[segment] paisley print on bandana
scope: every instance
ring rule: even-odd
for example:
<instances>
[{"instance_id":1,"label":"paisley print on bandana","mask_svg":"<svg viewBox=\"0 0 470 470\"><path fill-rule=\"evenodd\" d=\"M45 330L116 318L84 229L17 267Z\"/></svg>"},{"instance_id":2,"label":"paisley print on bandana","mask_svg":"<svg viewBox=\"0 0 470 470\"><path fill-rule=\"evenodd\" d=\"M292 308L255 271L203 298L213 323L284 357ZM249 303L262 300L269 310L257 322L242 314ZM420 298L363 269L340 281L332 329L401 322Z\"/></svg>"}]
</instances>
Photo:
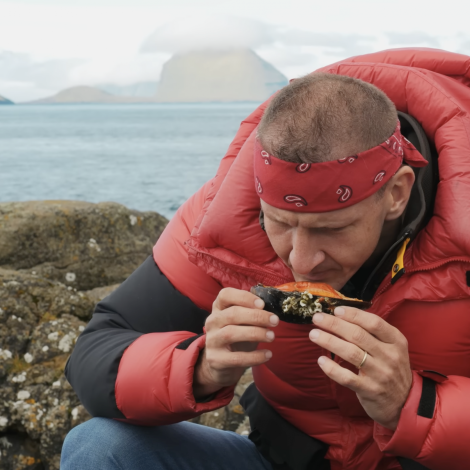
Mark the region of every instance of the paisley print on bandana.
<instances>
[{"instance_id":1,"label":"paisley print on bandana","mask_svg":"<svg viewBox=\"0 0 470 470\"><path fill-rule=\"evenodd\" d=\"M271 156L264 150L262 150L260 154L263 159L264 159L264 163L267 165L271 165Z\"/></svg>"},{"instance_id":2,"label":"paisley print on bandana","mask_svg":"<svg viewBox=\"0 0 470 470\"><path fill-rule=\"evenodd\" d=\"M355 155L353 156L347 157L337 160L337 162L341 164L344 163L348 162L349 163L354 163L358 157L359 156Z\"/></svg>"},{"instance_id":3,"label":"paisley print on bandana","mask_svg":"<svg viewBox=\"0 0 470 470\"><path fill-rule=\"evenodd\" d=\"M380 171L375 177L373 183L374 184L381 182L386 174L386 171Z\"/></svg>"},{"instance_id":4,"label":"paisley print on bandana","mask_svg":"<svg viewBox=\"0 0 470 470\"><path fill-rule=\"evenodd\" d=\"M353 193L351 188L348 186L344 185L340 185L340 186L336 193L339 195L338 202L343 203L347 202L352 196Z\"/></svg>"},{"instance_id":5,"label":"paisley print on bandana","mask_svg":"<svg viewBox=\"0 0 470 470\"><path fill-rule=\"evenodd\" d=\"M258 194L262 194L263 193L263 189L261 183L258 178L257 176L256 179L256 187Z\"/></svg>"},{"instance_id":6,"label":"paisley print on bandana","mask_svg":"<svg viewBox=\"0 0 470 470\"><path fill-rule=\"evenodd\" d=\"M301 163L303 164L298 164L296 167L296 171L299 173L304 173L308 171L311 168L311 164L309 163Z\"/></svg>"},{"instance_id":7,"label":"paisley print on bandana","mask_svg":"<svg viewBox=\"0 0 470 470\"><path fill-rule=\"evenodd\" d=\"M286 195L284 198L284 200L288 203L295 203L296 206L299 207L307 206L308 204L306 200L302 197L297 195Z\"/></svg>"},{"instance_id":8,"label":"paisley print on bandana","mask_svg":"<svg viewBox=\"0 0 470 470\"><path fill-rule=\"evenodd\" d=\"M401 135L399 121L393 134L384 142L369 150L333 161L318 163L293 163L280 160L263 149L258 139L255 140L254 151L254 165L255 187L257 193L263 201L275 207L291 211L306 212L328 212L354 205L375 193L397 172L403 161L414 167L424 167L428 163L410 142Z\"/></svg>"}]
</instances>

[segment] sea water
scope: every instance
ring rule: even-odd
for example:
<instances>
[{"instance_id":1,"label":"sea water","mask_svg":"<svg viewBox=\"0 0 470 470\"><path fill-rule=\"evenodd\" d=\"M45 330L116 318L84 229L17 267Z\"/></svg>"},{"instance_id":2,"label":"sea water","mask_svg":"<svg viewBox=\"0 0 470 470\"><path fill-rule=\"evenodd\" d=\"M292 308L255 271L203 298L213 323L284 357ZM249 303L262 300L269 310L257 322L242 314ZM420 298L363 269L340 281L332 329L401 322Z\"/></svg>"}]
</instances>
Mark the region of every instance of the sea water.
<instances>
[{"instance_id":1,"label":"sea water","mask_svg":"<svg viewBox=\"0 0 470 470\"><path fill-rule=\"evenodd\" d=\"M134 209L156 211L170 218L182 203L214 175L220 162L243 119L257 107L258 103L205 104L43 105L26 105L0 106L0 201L52 200L57 199L81 200L93 202L115 201Z\"/></svg>"}]
</instances>

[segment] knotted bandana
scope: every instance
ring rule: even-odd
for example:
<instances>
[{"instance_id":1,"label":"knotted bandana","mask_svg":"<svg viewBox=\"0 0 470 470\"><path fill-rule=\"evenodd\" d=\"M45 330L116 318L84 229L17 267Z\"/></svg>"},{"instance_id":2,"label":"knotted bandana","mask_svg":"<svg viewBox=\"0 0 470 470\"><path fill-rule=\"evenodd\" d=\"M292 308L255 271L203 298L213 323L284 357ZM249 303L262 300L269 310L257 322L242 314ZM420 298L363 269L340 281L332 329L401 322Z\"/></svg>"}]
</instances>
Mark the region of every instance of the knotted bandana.
<instances>
[{"instance_id":1,"label":"knotted bandana","mask_svg":"<svg viewBox=\"0 0 470 470\"><path fill-rule=\"evenodd\" d=\"M262 148L258 139L255 140L254 161L255 188L260 198L267 203L277 208L299 212L328 212L351 206L365 199L375 193L398 171L403 161L412 167L424 167L428 163L413 145L400 132L400 122L390 138L372 149L337 160L319 163L295 163L283 161L271 155Z\"/></svg>"}]
</instances>

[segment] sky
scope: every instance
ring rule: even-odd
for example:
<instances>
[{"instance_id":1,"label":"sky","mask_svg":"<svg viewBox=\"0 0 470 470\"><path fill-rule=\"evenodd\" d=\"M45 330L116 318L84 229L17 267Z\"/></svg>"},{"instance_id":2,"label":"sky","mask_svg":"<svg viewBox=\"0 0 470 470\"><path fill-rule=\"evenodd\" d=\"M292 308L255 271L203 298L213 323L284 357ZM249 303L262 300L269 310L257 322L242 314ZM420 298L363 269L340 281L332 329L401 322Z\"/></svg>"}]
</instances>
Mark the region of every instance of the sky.
<instances>
[{"instance_id":1,"label":"sky","mask_svg":"<svg viewBox=\"0 0 470 470\"><path fill-rule=\"evenodd\" d=\"M323 66L351 56L390 48L419 46L439 48L470 55L470 30L468 23L470 4L469 0L396 0L392 1L376 0L170 0L0 0L0 95L19 102L46 97L68 87L78 85L96 85L108 83L121 85L158 80L164 63L173 55L193 50L251 48L289 78L295 78Z\"/></svg>"}]
</instances>

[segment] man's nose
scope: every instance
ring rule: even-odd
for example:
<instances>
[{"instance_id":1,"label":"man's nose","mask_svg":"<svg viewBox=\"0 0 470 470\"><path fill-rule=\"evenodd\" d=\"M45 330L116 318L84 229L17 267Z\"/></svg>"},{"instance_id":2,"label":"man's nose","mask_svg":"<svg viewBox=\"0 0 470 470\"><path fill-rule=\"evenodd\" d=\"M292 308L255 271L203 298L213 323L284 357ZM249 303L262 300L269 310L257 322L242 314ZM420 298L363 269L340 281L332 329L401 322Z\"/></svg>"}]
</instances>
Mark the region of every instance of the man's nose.
<instances>
[{"instance_id":1,"label":"man's nose","mask_svg":"<svg viewBox=\"0 0 470 470\"><path fill-rule=\"evenodd\" d=\"M305 240L295 240L289 257L289 263L292 269L295 273L307 275L317 266L321 264L325 259L325 254L322 250L315 247L310 243L305 243Z\"/></svg>"}]
</instances>

